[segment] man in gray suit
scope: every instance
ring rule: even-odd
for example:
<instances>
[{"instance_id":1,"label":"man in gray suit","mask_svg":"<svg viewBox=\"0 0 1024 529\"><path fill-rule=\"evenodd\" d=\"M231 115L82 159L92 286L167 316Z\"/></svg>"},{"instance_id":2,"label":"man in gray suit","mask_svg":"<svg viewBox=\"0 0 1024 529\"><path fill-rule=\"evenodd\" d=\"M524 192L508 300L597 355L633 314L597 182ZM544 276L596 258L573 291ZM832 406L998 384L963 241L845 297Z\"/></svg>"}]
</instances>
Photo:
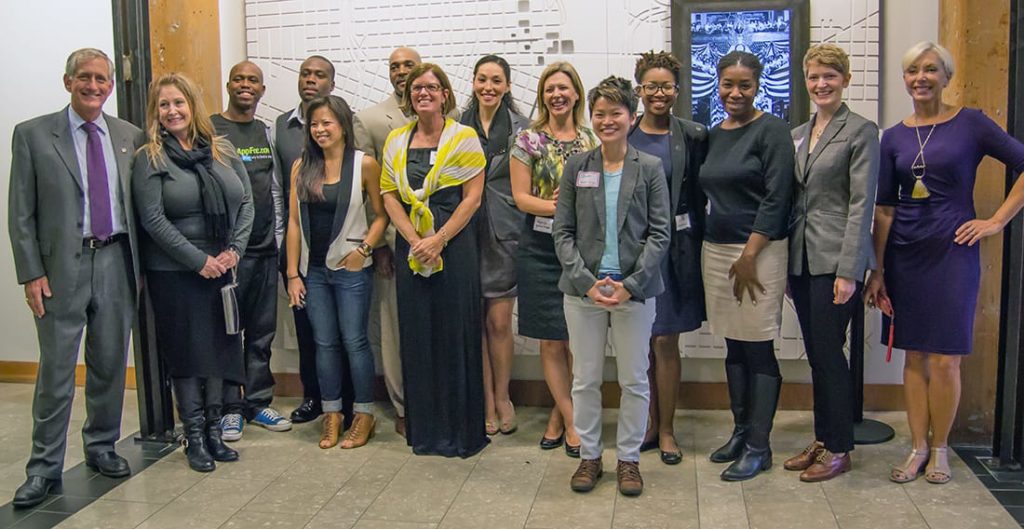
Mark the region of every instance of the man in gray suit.
<instances>
[{"instance_id":1,"label":"man in gray suit","mask_svg":"<svg viewBox=\"0 0 1024 529\"><path fill-rule=\"evenodd\" d=\"M372 302L370 324L370 337L372 346L380 352L385 384L396 411L395 430L404 437L404 393L398 345L398 320L393 258L395 242L395 228L389 225L384 238L385 244L374 250L373 256L376 273L373 290L374 298ZM422 61L419 54L413 49L403 47L394 50L389 57L389 75L394 91L385 100L356 114L354 121L355 142L357 148L380 161L385 140L391 131L408 123L411 119L402 112L399 106L405 86L406 78L410 71Z\"/></svg>"},{"instance_id":2,"label":"man in gray suit","mask_svg":"<svg viewBox=\"0 0 1024 529\"><path fill-rule=\"evenodd\" d=\"M113 478L131 474L127 461L114 452L114 443L119 439L129 335L136 309L139 276L136 254L136 231L129 183L131 156L143 142L142 132L132 124L102 113L102 107L112 90L113 63L102 51L88 48L75 51L68 58L63 82L72 99L68 108L18 124L14 130L9 199L9 228L18 282L25 287L25 300L36 319L40 355L33 409L33 448L26 468L27 480L17 489L13 501L15 507L29 507L40 503L51 490L60 488L67 432L75 386L75 368L84 327L88 327L85 350L87 419L83 427L85 462L90 468Z\"/></svg>"}]
</instances>

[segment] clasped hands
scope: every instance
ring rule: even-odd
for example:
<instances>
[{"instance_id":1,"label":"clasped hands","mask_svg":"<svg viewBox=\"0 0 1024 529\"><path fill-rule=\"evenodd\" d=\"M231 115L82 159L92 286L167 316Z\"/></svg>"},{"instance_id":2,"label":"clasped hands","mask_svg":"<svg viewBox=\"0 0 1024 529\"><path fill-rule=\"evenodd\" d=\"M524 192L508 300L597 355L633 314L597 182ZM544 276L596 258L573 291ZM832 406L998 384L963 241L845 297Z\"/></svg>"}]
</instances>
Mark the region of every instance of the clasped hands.
<instances>
[{"instance_id":1,"label":"clasped hands","mask_svg":"<svg viewBox=\"0 0 1024 529\"><path fill-rule=\"evenodd\" d=\"M630 292L624 287L622 282L616 281L607 276L602 279L597 280L591 288L587 292L587 297L591 299L595 304L606 307L612 307L628 301L631 297Z\"/></svg>"},{"instance_id":2,"label":"clasped hands","mask_svg":"<svg viewBox=\"0 0 1024 529\"><path fill-rule=\"evenodd\" d=\"M436 233L419 239L411 243L410 248L410 252L417 261L422 264L429 267L435 267L439 262L441 253L445 246L445 243L440 234Z\"/></svg>"},{"instance_id":3,"label":"clasped hands","mask_svg":"<svg viewBox=\"0 0 1024 529\"><path fill-rule=\"evenodd\" d=\"M239 261L239 255L232 249L228 249L223 251L215 257L207 255L205 264L199 272L202 277L209 279L218 278L236 266Z\"/></svg>"}]
</instances>

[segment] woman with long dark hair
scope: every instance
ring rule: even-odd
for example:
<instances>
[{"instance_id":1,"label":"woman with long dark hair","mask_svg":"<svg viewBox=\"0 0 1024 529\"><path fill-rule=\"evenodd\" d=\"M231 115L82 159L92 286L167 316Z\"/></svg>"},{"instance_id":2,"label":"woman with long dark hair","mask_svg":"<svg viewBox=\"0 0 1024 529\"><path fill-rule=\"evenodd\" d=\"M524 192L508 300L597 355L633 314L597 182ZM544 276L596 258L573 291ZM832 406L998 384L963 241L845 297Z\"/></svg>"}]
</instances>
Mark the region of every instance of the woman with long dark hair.
<instances>
[{"instance_id":1,"label":"woman with long dark hair","mask_svg":"<svg viewBox=\"0 0 1024 529\"><path fill-rule=\"evenodd\" d=\"M317 348L317 376L321 390L324 415L320 447L326 449L338 444L344 419L341 414L343 381L351 378L354 390L353 421L341 444L342 449L364 446L374 434L373 398L374 362L367 335L368 319L372 288L372 249L382 237L388 222L379 191L380 168L374 159L353 148L352 112L345 101L336 95L312 99L306 108L305 125L306 139L303 153L292 169L291 202L287 243L287 288L291 306L307 306ZM365 206L368 202L374 213L374 221L368 227ZM344 377L342 354L347 355L351 377Z\"/></svg>"}]
</instances>

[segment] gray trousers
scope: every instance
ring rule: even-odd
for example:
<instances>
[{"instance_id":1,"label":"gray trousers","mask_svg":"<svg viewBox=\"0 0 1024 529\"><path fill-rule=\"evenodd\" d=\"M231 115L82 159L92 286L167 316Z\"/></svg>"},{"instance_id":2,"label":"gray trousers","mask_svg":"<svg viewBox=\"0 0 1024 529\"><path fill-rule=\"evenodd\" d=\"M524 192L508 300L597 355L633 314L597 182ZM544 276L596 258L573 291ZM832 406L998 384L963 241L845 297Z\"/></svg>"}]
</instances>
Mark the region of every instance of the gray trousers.
<instances>
[{"instance_id":1,"label":"gray trousers","mask_svg":"<svg viewBox=\"0 0 1024 529\"><path fill-rule=\"evenodd\" d=\"M646 429L650 390L647 376L649 342L657 308L653 298L642 302L630 301L615 307L607 308L594 304L590 299L564 296L564 309L569 338L569 345L573 355L573 377L572 392L574 425L581 440L581 458L586 459L599 459L602 452L602 403L601 390L606 346L610 336L617 364L617 376L621 391L617 430L617 459L623 461L639 462L640 449Z\"/></svg>"},{"instance_id":2,"label":"gray trousers","mask_svg":"<svg viewBox=\"0 0 1024 529\"><path fill-rule=\"evenodd\" d=\"M398 314L395 278L381 279L375 272L373 280L373 290L369 322L368 335L372 349L380 356L377 364L381 366L387 391L398 416L405 417L404 392L399 345ZM405 266L404 262L397 266Z\"/></svg>"},{"instance_id":3,"label":"gray trousers","mask_svg":"<svg viewBox=\"0 0 1024 529\"><path fill-rule=\"evenodd\" d=\"M126 361L130 331L135 314L135 294L128 258L128 242L118 242L97 250L82 249L76 286L71 297L44 299L45 316L35 319L40 347L39 365L33 403L33 444L30 459L26 467L26 475L58 480L62 473L67 442L66 438L75 390L75 370L82 337L85 331L86 386L85 391L87 417L82 430L86 458L93 457L114 449L115 442L119 439L124 390Z\"/></svg>"}]
</instances>

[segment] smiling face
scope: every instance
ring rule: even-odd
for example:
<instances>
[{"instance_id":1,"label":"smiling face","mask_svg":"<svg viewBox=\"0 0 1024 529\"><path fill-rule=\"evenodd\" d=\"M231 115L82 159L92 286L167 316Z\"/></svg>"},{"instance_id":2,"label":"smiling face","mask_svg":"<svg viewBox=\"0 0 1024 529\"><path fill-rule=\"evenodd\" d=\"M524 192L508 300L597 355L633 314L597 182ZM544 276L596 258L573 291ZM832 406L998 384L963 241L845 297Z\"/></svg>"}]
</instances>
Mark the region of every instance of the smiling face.
<instances>
[{"instance_id":1,"label":"smiling face","mask_svg":"<svg viewBox=\"0 0 1024 529\"><path fill-rule=\"evenodd\" d=\"M833 67L820 64L818 61L812 60L805 65L805 83L810 99L817 107L832 110L838 109L842 101L843 90L849 85L850 78L849 74L844 75Z\"/></svg>"},{"instance_id":2,"label":"smiling face","mask_svg":"<svg viewBox=\"0 0 1024 529\"><path fill-rule=\"evenodd\" d=\"M158 119L160 124L171 134L183 142L188 135L188 131L192 121L192 110L184 94L175 86L168 85L161 88L158 94Z\"/></svg>"},{"instance_id":3,"label":"smiling face","mask_svg":"<svg viewBox=\"0 0 1024 529\"><path fill-rule=\"evenodd\" d=\"M394 50L389 58L389 77L396 94L402 94L405 89L406 78L413 68L421 63L421 59L417 52L409 48L399 48Z\"/></svg>"},{"instance_id":4,"label":"smiling face","mask_svg":"<svg viewBox=\"0 0 1024 529\"><path fill-rule=\"evenodd\" d=\"M720 99L727 113L735 119L748 117L753 111L753 105L759 86L759 81L755 78L754 71L747 67L738 64L724 68L719 76L718 90Z\"/></svg>"},{"instance_id":5,"label":"smiling face","mask_svg":"<svg viewBox=\"0 0 1024 529\"><path fill-rule=\"evenodd\" d=\"M317 97L330 95L334 88L333 69L330 64L321 59L314 57L308 59L301 65L299 74L298 87L300 97L303 102L308 102Z\"/></svg>"},{"instance_id":6,"label":"smiling face","mask_svg":"<svg viewBox=\"0 0 1024 529\"><path fill-rule=\"evenodd\" d=\"M562 72L555 72L545 80L543 88L543 101L551 118L562 118L567 115L571 117L574 108L580 96L574 88L570 77L566 74Z\"/></svg>"},{"instance_id":7,"label":"smiling face","mask_svg":"<svg viewBox=\"0 0 1024 529\"><path fill-rule=\"evenodd\" d=\"M481 108L491 109L497 107L500 103L503 97L509 90L509 83L501 66L494 62L490 62L479 65L473 81L473 92Z\"/></svg>"},{"instance_id":8,"label":"smiling face","mask_svg":"<svg viewBox=\"0 0 1024 529\"><path fill-rule=\"evenodd\" d=\"M345 135L340 123L338 117L334 115L330 108L325 105L315 109L312 113L309 125L310 134L315 143L321 147L321 149L326 150L344 143L345 139Z\"/></svg>"},{"instance_id":9,"label":"smiling face","mask_svg":"<svg viewBox=\"0 0 1024 529\"><path fill-rule=\"evenodd\" d=\"M226 86L229 98L229 106L241 112L245 112L254 108L265 93L265 86L263 82L263 74L259 67L249 62L244 62L237 65L231 70L229 79Z\"/></svg>"},{"instance_id":10,"label":"smiling face","mask_svg":"<svg viewBox=\"0 0 1024 529\"><path fill-rule=\"evenodd\" d=\"M670 70L663 68L651 68L644 73L637 89L641 97L645 112L655 115L660 116L669 114L678 96L675 78Z\"/></svg>"},{"instance_id":11,"label":"smiling face","mask_svg":"<svg viewBox=\"0 0 1024 529\"><path fill-rule=\"evenodd\" d=\"M591 110L591 120L594 131L604 145L625 141L634 117L626 106L612 101L604 97L598 97L593 103Z\"/></svg>"},{"instance_id":12,"label":"smiling face","mask_svg":"<svg viewBox=\"0 0 1024 529\"><path fill-rule=\"evenodd\" d=\"M906 89L915 102L924 103L935 101L941 101L942 92L949 83L949 75L938 55L933 51L929 50L920 56L906 68L903 74Z\"/></svg>"},{"instance_id":13,"label":"smiling face","mask_svg":"<svg viewBox=\"0 0 1024 529\"><path fill-rule=\"evenodd\" d=\"M440 115L445 102L450 95L433 72L428 70L417 78L410 80L410 94L413 111L421 118L435 114Z\"/></svg>"},{"instance_id":14,"label":"smiling face","mask_svg":"<svg viewBox=\"0 0 1024 529\"><path fill-rule=\"evenodd\" d=\"M113 86L109 65L106 60L98 57L81 63L73 76L64 75L63 79L65 88L71 95L71 106L79 116L88 121L93 121L101 114L103 105L111 93Z\"/></svg>"}]
</instances>

